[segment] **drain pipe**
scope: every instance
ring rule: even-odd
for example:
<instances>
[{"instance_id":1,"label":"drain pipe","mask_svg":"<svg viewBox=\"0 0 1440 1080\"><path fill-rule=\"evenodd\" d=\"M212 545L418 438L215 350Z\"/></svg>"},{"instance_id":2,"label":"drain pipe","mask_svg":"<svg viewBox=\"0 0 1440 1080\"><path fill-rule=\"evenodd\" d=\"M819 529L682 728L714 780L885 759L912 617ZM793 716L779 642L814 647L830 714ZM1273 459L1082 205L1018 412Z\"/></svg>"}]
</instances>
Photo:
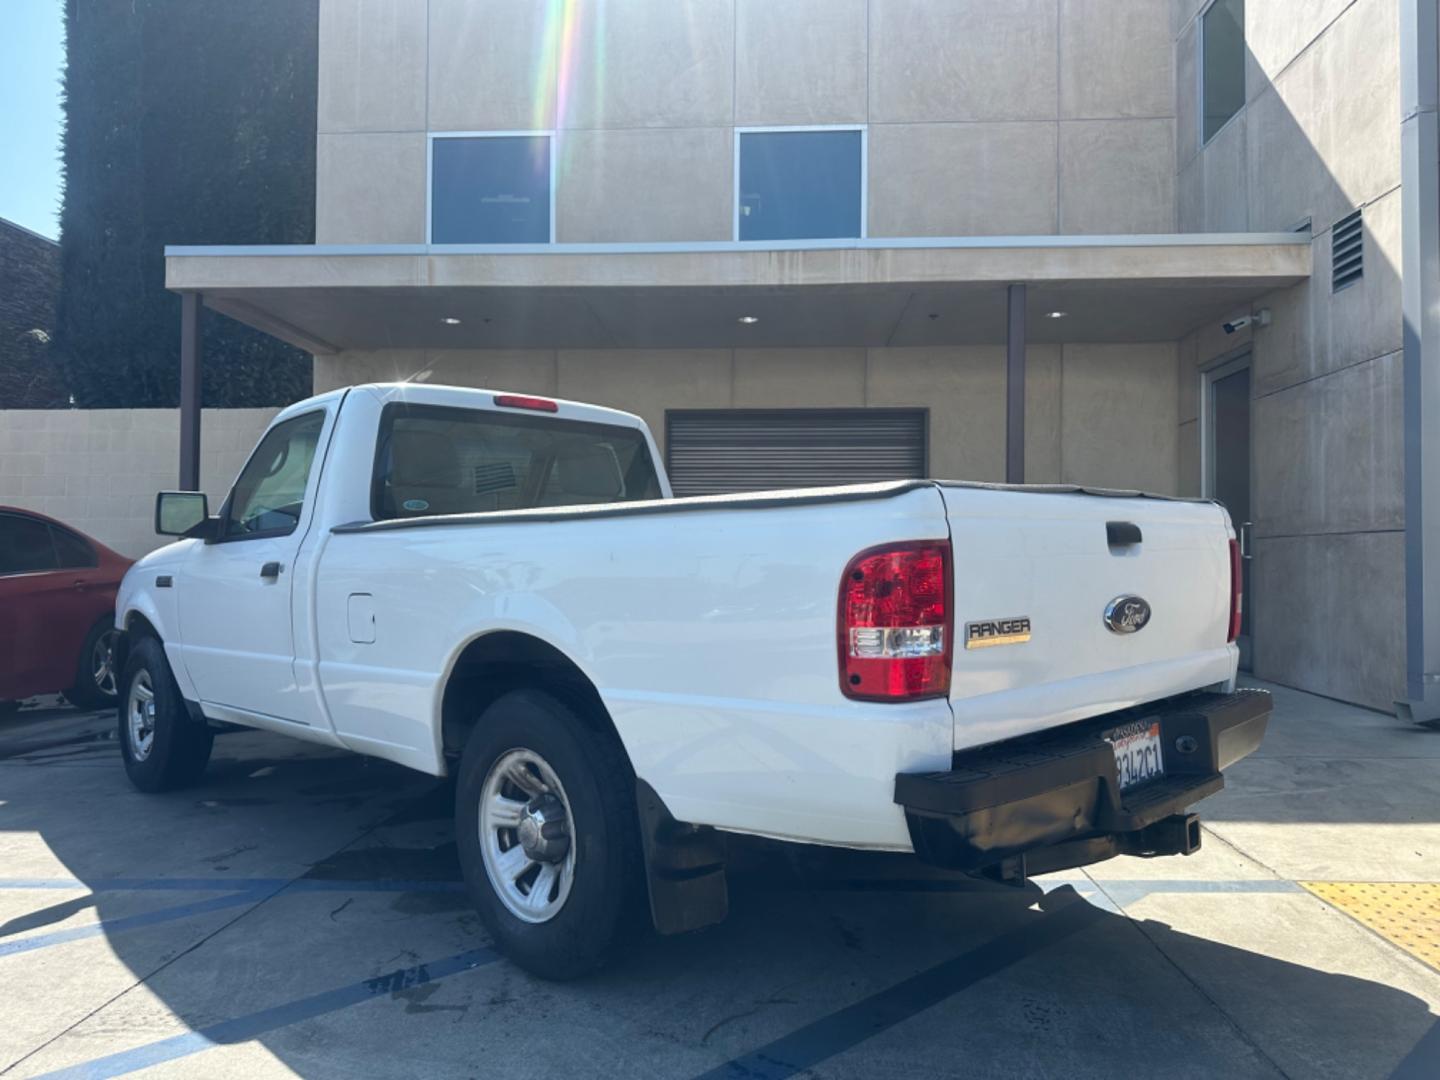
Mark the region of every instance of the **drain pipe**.
<instances>
[{"instance_id":1,"label":"drain pipe","mask_svg":"<svg viewBox=\"0 0 1440 1080\"><path fill-rule=\"evenodd\" d=\"M1402 200L1403 251L1402 255L1405 491L1406 671L1405 698L1396 702L1397 716L1425 724L1440 719L1440 129L1436 119L1440 98L1440 18L1436 0L1400 0Z\"/></svg>"}]
</instances>

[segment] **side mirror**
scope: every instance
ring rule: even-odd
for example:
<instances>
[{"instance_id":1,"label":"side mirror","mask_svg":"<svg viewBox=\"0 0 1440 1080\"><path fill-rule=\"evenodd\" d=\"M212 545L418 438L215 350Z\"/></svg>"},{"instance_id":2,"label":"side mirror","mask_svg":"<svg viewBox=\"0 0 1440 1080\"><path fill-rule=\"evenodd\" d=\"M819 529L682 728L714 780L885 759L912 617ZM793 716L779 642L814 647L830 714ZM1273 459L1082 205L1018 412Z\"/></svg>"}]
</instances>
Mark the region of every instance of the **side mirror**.
<instances>
[{"instance_id":1,"label":"side mirror","mask_svg":"<svg viewBox=\"0 0 1440 1080\"><path fill-rule=\"evenodd\" d=\"M208 497L204 493L194 492L166 491L158 493L156 497L154 523L155 531L158 535L183 537L209 535Z\"/></svg>"}]
</instances>

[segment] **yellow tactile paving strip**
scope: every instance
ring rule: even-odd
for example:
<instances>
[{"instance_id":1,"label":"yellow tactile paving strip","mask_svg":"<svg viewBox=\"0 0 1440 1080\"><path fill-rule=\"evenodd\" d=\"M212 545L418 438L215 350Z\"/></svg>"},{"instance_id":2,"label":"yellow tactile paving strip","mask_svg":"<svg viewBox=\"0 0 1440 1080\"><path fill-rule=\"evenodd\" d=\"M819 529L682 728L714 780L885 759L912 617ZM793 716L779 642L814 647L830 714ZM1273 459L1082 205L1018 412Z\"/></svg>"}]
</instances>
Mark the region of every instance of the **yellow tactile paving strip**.
<instances>
[{"instance_id":1,"label":"yellow tactile paving strip","mask_svg":"<svg viewBox=\"0 0 1440 1080\"><path fill-rule=\"evenodd\" d=\"M1430 883L1313 882L1299 882L1303 887L1430 966L1440 971L1440 884Z\"/></svg>"}]
</instances>

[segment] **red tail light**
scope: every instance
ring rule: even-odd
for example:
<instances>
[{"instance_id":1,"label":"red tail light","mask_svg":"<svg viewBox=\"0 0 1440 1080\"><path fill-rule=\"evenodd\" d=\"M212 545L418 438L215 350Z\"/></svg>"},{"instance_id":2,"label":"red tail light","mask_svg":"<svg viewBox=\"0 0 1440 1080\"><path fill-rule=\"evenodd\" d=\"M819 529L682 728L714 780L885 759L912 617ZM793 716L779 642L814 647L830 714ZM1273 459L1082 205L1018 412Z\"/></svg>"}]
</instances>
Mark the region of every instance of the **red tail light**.
<instances>
[{"instance_id":1,"label":"red tail light","mask_svg":"<svg viewBox=\"0 0 1440 1080\"><path fill-rule=\"evenodd\" d=\"M496 395L493 399L494 404L499 407L517 408L554 413L558 411L558 404L552 400L534 396L518 395Z\"/></svg>"},{"instance_id":2,"label":"red tail light","mask_svg":"<svg viewBox=\"0 0 1440 1080\"><path fill-rule=\"evenodd\" d=\"M1231 577L1230 592L1230 616L1227 642L1233 642L1238 638L1241 626L1243 597L1242 596L1242 558L1237 540L1231 538L1229 545Z\"/></svg>"},{"instance_id":3,"label":"red tail light","mask_svg":"<svg viewBox=\"0 0 1440 1080\"><path fill-rule=\"evenodd\" d=\"M867 700L904 701L949 694L953 625L951 601L951 550L948 540L892 544L862 552L848 564L840 586L838 624L841 691L848 697Z\"/></svg>"}]
</instances>

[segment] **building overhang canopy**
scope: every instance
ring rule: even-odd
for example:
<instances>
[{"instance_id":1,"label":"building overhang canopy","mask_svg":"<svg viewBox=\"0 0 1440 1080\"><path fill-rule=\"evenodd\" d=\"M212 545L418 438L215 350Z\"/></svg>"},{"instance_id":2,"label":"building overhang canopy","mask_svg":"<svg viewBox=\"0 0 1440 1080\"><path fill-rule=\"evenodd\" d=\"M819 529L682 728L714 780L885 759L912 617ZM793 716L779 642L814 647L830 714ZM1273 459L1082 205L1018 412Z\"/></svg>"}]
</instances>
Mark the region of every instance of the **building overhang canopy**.
<instances>
[{"instance_id":1,"label":"building overhang canopy","mask_svg":"<svg viewBox=\"0 0 1440 1080\"><path fill-rule=\"evenodd\" d=\"M759 245L746 243L505 245L468 247L417 245L341 246L167 247L166 284L172 291L202 294L207 306L316 354L391 348L642 348L860 346L941 346L1005 342L1007 285L1028 285L1027 337L1031 343L1169 341L1311 275L1309 233L1063 236L817 241Z\"/></svg>"}]
</instances>

